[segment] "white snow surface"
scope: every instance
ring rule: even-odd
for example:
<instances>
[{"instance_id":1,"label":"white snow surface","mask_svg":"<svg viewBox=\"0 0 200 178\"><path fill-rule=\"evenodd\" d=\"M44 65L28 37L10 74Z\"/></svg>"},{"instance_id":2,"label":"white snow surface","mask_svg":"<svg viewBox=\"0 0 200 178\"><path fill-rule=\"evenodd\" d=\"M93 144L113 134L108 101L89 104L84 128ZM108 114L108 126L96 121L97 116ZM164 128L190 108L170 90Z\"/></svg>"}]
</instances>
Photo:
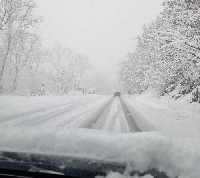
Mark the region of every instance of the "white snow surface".
<instances>
[{"instance_id":1,"label":"white snow surface","mask_svg":"<svg viewBox=\"0 0 200 178\"><path fill-rule=\"evenodd\" d=\"M1 137L0 144L0 150L12 151L19 152L40 153L59 155L77 155L82 157L103 159L105 160L109 159L127 163L137 170L144 171L150 168L157 168L158 170L166 172L170 177L179 176L179 178L199 178L200 172L199 166L200 162L200 153L197 149L197 143L182 139L176 140L167 138L159 132L130 133L122 134L84 129L72 129L49 127L50 128L28 127L0 127L0 133Z\"/></svg>"},{"instance_id":2,"label":"white snow surface","mask_svg":"<svg viewBox=\"0 0 200 178\"><path fill-rule=\"evenodd\" d=\"M155 128L151 130L157 130L162 132L166 136L170 138L195 138L200 139L200 103L189 103L189 99L187 99L187 96L176 100L173 99L169 96L157 97L156 94L153 94L147 91L147 92L143 93L139 95L127 96L129 95L123 96L123 98L130 110L140 121L143 119L148 120Z\"/></svg>"},{"instance_id":3,"label":"white snow surface","mask_svg":"<svg viewBox=\"0 0 200 178\"><path fill-rule=\"evenodd\" d=\"M120 103L119 99L115 97L111 103L109 105L104 111L101 115L98 120L93 126L93 128L99 130L103 130L113 132L119 132L117 133L126 132L130 132L130 128L129 127L125 116L121 106Z\"/></svg>"},{"instance_id":4,"label":"white snow surface","mask_svg":"<svg viewBox=\"0 0 200 178\"><path fill-rule=\"evenodd\" d=\"M61 106L65 104L71 104L80 101L84 99L96 98L100 96L96 95L82 95L76 96L78 95L74 95L68 96L70 95L62 96L24 96L0 95L0 120L5 118L14 117L15 117L26 114L30 114L41 111L45 111L46 109L50 109L56 106L57 107Z\"/></svg>"},{"instance_id":5,"label":"white snow surface","mask_svg":"<svg viewBox=\"0 0 200 178\"><path fill-rule=\"evenodd\" d=\"M5 125L0 125L0 151L9 151L48 154L52 155L75 156L97 159L117 161L127 163L128 167L136 170L143 171L153 168L166 172L169 177L172 178L176 176L180 178L200 178L200 148L198 130L192 130L199 126L199 105L194 103L191 104L184 100L176 101L165 98L158 98L148 93L137 96L124 96L125 101L134 113L138 116L138 120L142 120L143 127L147 126L150 132L134 133L127 133L107 132L111 130L92 130L80 128L60 127L57 122L63 123L68 117L77 116L74 121L79 122L78 114L93 108L98 109L99 104L106 103L111 96L86 95L76 96L61 96L27 97L5 96L0 96L0 120L7 118L12 123ZM58 118L50 120L46 123L32 126L31 124L19 124L13 127L13 123L21 122L25 118L35 116L35 113L47 113L51 111L57 111L57 108L74 106L78 103L87 100L91 101L80 107L67 113L66 118L60 114ZM119 102L115 99L110 111L106 112L105 118L113 120L117 107L119 114L123 114L118 106ZM111 173L107 177L126 177L129 175L121 175L117 173ZM120 123L116 121L116 126ZM150 131L150 129L159 131ZM11 117L17 117L14 119Z\"/></svg>"}]
</instances>

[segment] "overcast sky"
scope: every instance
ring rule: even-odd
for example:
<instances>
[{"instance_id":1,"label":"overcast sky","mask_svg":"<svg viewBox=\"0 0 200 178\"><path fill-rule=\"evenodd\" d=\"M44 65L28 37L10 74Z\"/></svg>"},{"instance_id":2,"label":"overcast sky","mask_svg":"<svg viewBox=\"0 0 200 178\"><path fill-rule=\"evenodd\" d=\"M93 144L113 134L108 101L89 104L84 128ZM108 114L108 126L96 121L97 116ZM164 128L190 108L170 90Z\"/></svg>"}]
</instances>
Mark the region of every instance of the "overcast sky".
<instances>
[{"instance_id":1,"label":"overcast sky","mask_svg":"<svg viewBox=\"0 0 200 178\"><path fill-rule=\"evenodd\" d=\"M50 46L54 44L55 40L61 42L71 49L89 56L94 66L94 70L107 76L111 81L117 81L117 64L122 61L128 52L134 52L136 42L132 39L142 33L142 26L150 22L155 19L157 14L162 11L162 0L36 0L38 8L38 13L43 16L44 20L40 28L41 33L45 40L45 43Z\"/></svg>"}]
</instances>

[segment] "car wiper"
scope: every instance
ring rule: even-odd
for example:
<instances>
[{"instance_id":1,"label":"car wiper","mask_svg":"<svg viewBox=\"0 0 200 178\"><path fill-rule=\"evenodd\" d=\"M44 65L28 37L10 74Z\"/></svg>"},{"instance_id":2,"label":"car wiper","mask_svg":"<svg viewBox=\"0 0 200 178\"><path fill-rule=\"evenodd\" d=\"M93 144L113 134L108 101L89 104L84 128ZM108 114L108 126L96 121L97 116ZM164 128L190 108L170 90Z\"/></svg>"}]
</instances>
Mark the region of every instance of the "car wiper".
<instances>
[{"instance_id":1,"label":"car wiper","mask_svg":"<svg viewBox=\"0 0 200 178\"><path fill-rule=\"evenodd\" d=\"M126 164L118 162L93 159L76 157L51 155L40 154L36 154L9 152L0 152L0 176L2 172L3 173L9 172L16 175L21 176L37 177L44 174L53 175L56 177L71 177L88 178L92 178L98 175L101 176L105 176L111 172L117 172L123 174L126 169ZM149 174L156 178L168 178L165 173L152 169L145 172L140 172L136 170L129 173L132 176L138 174L139 176L143 176Z\"/></svg>"}]
</instances>

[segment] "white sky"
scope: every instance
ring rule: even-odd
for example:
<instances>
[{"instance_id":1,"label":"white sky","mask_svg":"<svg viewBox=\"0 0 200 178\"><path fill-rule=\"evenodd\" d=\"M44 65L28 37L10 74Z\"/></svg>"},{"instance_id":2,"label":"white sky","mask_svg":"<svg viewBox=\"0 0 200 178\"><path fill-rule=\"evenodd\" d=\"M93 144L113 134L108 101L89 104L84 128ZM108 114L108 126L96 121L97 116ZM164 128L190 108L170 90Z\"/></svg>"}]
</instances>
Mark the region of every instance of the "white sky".
<instances>
[{"instance_id":1,"label":"white sky","mask_svg":"<svg viewBox=\"0 0 200 178\"><path fill-rule=\"evenodd\" d=\"M136 42L133 38L141 34L143 25L150 22L155 19L157 14L162 10L162 0L36 0L38 7L38 13L44 17L44 21L40 27L40 30L47 44L51 47L56 40L61 42L71 49L89 56L94 66L94 70L107 76L111 81L117 82L117 75L116 73L118 69L117 64L125 57L128 52L134 52Z\"/></svg>"}]
</instances>

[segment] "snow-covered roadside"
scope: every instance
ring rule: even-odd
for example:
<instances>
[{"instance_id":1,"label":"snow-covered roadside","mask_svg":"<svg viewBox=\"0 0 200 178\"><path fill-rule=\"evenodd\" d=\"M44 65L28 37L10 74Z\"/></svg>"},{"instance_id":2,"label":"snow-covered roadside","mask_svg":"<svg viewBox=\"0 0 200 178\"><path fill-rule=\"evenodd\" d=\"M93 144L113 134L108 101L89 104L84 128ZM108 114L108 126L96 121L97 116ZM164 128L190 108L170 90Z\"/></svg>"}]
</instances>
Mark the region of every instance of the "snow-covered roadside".
<instances>
[{"instance_id":1,"label":"snow-covered roadside","mask_svg":"<svg viewBox=\"0 0 200 178\"><path fill-rule=\"evenodd\" d=\"M128 165L136 170L144 171L153 168L166 172L170 178L172 178L176 176L180 178L199 178L200 172L199 166L200 162L200 154L196 149L196 145L194 142L192 145L183 139L168 139L159 132L134 133L121 134L98 131L93 130L81 129L49 128L29 127L0 127L0 133L1 137L0 142L0 150L19 152L40 153L46 154L65 155L71 156L74 155L90 158L94 158L106 160L114 160L127 163Z\"/></svg>"},{"instance_id":2,"label":"snow-covered roadside","mask_svg":"<svg viewBox=\"0 0 200 178\"><path fill-rule=\"evenodd\" d=\"M146 92L140 95L128 96L129 95L123 96L124 100L137 112L139 113L149 121L160 131L165 135L170 138L196 138L200 139L200 104L196 103L189 103L186 98L181 98L178 100L174 100L169 96L157 97L149 92Z\"/></svg>"},{"instance_id":3,"label":"snow-covered roadside","mask_svg":"<svg viewBox=\"0 0 200 178\"><path fill-rule=\"evenodd\" d=\"M20 114L27 113L32 113L46 110L47 109L55 106L59 106L63 104L71 104L71 103L80 101L85 99L96 98L100 96L96 95L77 95L55 96L12 96L0 95L0 120L6 118L15 116L19 116Z\"/></svg>"}]
</instances>

